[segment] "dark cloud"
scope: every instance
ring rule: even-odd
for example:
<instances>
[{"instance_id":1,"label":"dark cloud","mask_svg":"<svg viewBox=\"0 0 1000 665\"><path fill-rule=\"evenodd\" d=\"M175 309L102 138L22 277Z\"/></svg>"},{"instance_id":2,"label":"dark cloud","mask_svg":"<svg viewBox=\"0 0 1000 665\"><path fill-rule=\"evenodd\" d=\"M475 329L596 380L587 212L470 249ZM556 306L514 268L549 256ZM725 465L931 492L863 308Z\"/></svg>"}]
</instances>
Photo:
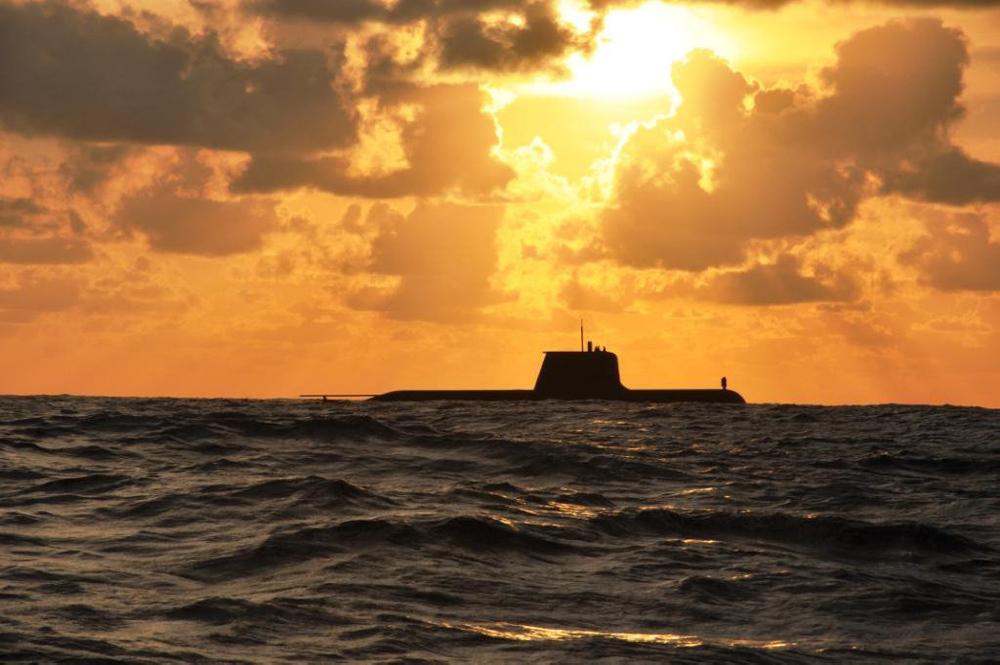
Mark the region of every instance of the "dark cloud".
<instances>
[{"instance_id":1,"label":"dark cloud","mask_svg":"<svg viewBox=\"0 0 1000 665\"><path fill-rule=\"evenodd\" d=\"M962 73L969 60L965 38L960 30L946 27L937 19L919 19L904 21L895 21L860 31L836 45L837 63L821 71L821 78L832 88L832 94L822 100L817 111L817 124L825 128L834 147L849 155L860 154L875 158L890 150L895 158L899 151L940 141L940 131L962 116L963 109L958 99L963 87Z\"/></svg>"},{"instance_id":2,"label":"dark cloud","mask_svg":"<svg viewBox=\"0 0 1000 665\"><path fill-rule=\"evenodd\" d=\"M243 5L248 12L275 18L352 26L367 22L400 24L501 10L516 11L538 4L555 5L551 0L438 0L302 0L245 0ZM951 7L977 9L1000 6L1000 0L875 0L875 4L906 7ZM694 0L699 4L727 4L750 10L773 10L795 3L799 0ZM600 15L612 9L627 9L640 6L649 0L587 0L586 4ZM852 0L830 0L830 4L852 5ZM676 0L663 0L668 3Z\"/></svg>"},{"instance_id":3,"label":"dark cloud","mask_svg":"<svg viewBox=\"0 0 1000 665\"><path fill-rule=\"evenodd\" d=\"M367 39L363 44L365 66L363 80L363 90L365 95L378 98L395 96L399 91L414 87L413 81L425 67L429 55L424 49L414 54L405 54L413 57L401 57L397 45L392 42L391 35L384 33L378 33Z\"/></svg>"},{"instance_id":4,"label":"dark cloud","mask_svg":"<svg viewBox=\"0 0 1000 665\"><path fill-rule=\"evenodd\" d=\"M1000 200L999 166L971 158L950 142L949 129L961 116L962 71L968 61L964 36L932 19L893 22L859 32L837 46L838 61L822 73L828 88L821 97L809 89L761 88L706 51L697 51L673 68L673 78L683 100L676 116L651 129L640 129L624 148L617 175L616 196L603 217L603 239L612 257L628 265L695 271L743 261L745 247L750 240L802 236L848 224L855 218L859 203L881 184L881 191L934 202L957 203ZM681 143L672 137L679 130L687 139Z\"/></svg>"},{"instance_id":5,"label":"dark cloud","mask_svg":"<svg viewBox=\"0 0 1000 665\"><path fill-rule=\"evenodd\" d=\"M24 198L10 198L0 197L0 227L20 227L25 226L27 218L44 213L44 209L30 199Z\"/></svg>"},{"instance_id":6,"label":"dark cloud","mask_svg":"<svg viewBox=\"0 0 1000 665\"><path fill-rule=\"evenodd\" d=\"M493 11L500 9L512 10L538 3L538 0L401 0L394 2L375 0L247 0L243 5L251 12L279 18L349 25L355 25L367 21L385 23L407 23L424 19L446 17L451 15ZM875 0L875 4L906 7L933 7L984 8L1000 6L1000 0ZM795 3L799 0L694 0L699 4L727 4L751 10L771 10ZM633 8L643 4L649 0L587 0L586 4L592 9L602 13L612 9ZM852 5L852 0L830 0L830 4Z\"/></svg>"},{"instance_id":7,"label":"dark cloud","mask_svg":"<svg viewBox=\"0 0 1000 665\"><path fill-rule=\"evenodd\" d=\"M911 8L930 7L950 7L972 9L988 8L1000 6L1000 0L871 0L870 4ZM725 4L749 10L771 10L778 9L787 5L796 4L800 0L694 0L694 4ZM615 8L625 8L634 7L642 4L648 0L588 0L589 5L598 10L605 11ZM863 4L860 0L827 0L828 4L835 5ZM678 2L681 0L662 0L666 2Z\"/></svg>"},{"instance_id":8,"label":"dark cloud","mask_svg":"<svg viewBox=\"0 0 1000 665\"><path fill-rule=\"evenodd\" d=\"M338 70L323 51L287 50L254 62L237 60L226 55L213 34L198 38L177 27L159 39L142 33L129 20L80 10L53 1L27 4L0 4L0 126L17 133L59 135L82 140L189 145L238 150L278 149L285 150L329 148L349 144L355 136L355 116L333 85Z\"/></svg>"},{"instance_id":9,"label":"dark cloud","mask_svg":"<svg viewBox=\"0 0 1000 665\"><path fill-rule=\"evenodd\" d=\"M899 193L913 198L954 205L988 202L1000 200L1000 165L972 158L958 147L937 149L925 158L888 172L884 177L884 189L888 192Z\"/></svg>"},{"instance_id":10,"label":"dark cloud","mask_svg":"<svg viewBox=\"0 0 1000 665\"><path fill-rule=\"evenodd\" d=\"M350 174L347 157L300 158L272 155L256 155L246 170L233 184L234 191L263 192L299 187L311 187L339 195L375 198L389 198L415 195L428 196L455 189L474 194L486 194L505 185L513 176L513 171L489 153L497 142L496 130L491 117L481 110L486 99L476 86L441 86L413 88L400 92L393 102L420 105L416 119L402 127L403 148L408 161L408 167L384 175L362 176Z\"/></svg>"},{"instance_id":11,"label":"dark cloud","mask_svg":"<svg viewBox=\"0 0 1000 665\"><path fill-rule=\"evenodd\" d=\"M430 26L428 48L438 51L441 67L446 69L455 67L510 71L550 67L552 59L574 50L591 49L608 10L636 8L650 0L587 0L586 5L596 13L591 30L580 34L557 19L556 0L244 0L243 6L247 12L277 20L307 22L350 28L365 23L397 25L425 22ZM905 7L946 7L977 9L1000 6L1000 0L874 0L876 4ZM799 0L694 0L700 4L726 4L753 11L769 11L793 4ZM520 18L518 23L499 23L489 20L499 13ZM830 4L849 5L855 0L829 0ZM678 0L663 0L674 4Z\"/></svg>"},{"instance_id":12,"label":"dark cloud","mask_svg":"<svg viewBox=\"0 0 1000 665\"><path fill-rule=\"evenodd\" d=\"M722 303L759 306L792 304L810 302L834 302L855 300L860 293L857 284L843 276L833 276L823 281L817 276L803 275L798 259L785 254L772 264L757 264L745 270L718 273L698 292L702 297Z\"/></svg>"},{"instance_id":13,"label":"dark cloud","mask_svg":"<svg viewBox=\"0 0 1000 665\"><path fill-rule=\"evenodd\" d=\"M78 144L70 147L70 154L60 167L60 171L67 180L70 189L76 191L84 193L91 193L100 186L110 180L116 167L120 165L134 150L131 146L115 144L111 145L89 144Z\"/></svg>"},{"instance_id":14,"label":"dark cloud","mask_svg":"<svg viewBox=\"0 0 1000 665\"><path fill-rule=\"evenodd\" d=\"M33 200L25 198L0 198L0 264L71 264L88 262L94 255L91 246L81 235L87 228L76 212L71 210L55 211L41 206Z\"/></svg>"},{"instance_id":15,"label":"dark cloud","mask_svg":"<svg viewBox=\"0 0 1000 665\"><path fill-rule=\"evenodd\" d=\"M338 24L355 25L368 21L403 24L427 19L448 17L460 14L465 15L504 9L515 10L525 5L534 4L525 0L398 0L394 2L379 0L245 0L244 5L250 12L281 18Z\"/></svg>"},{"instance_id":16,"label":"dark cloud","mask_svg":"<svg viewBox=\"0 0 1000 665\"><path fill-rule=\"evenodd\" d=\"M398 287L389 290L371 289L356 292L349 301L355 308L382 311L392 318L440 321L462 321L474 318L479 308L498 301L498 296L490 287L489 279L497 266L496 232L503 215L501 207L462 206L450 204L420 205L409 215L404 217L383 204L376 204L369 212L368 223L379 229L372 245L371 273L400 277Z\"/></svg>"},{"instance_id":17,"label":"dark cloud","mask_svg":"<svg viewBox=\"0 0 1000 665\"><path fill-rule=\"evenodd\" d=\"M453 19L440 27L436 35L440 50L439 65L442 69L472 68L499 71L529 71L556 60L570 51L585 48L588 41L586 37L578 35L559 21L552 8L543 3L533 3L524 8L523 23L488 24L478 17L470 16Z\"/></svg>"},{"instance_id":18,"label":"dark cloud","mask_svg":"<svg viewBox=\"0 0 1000 665\"><path fill-rule=\"evenodd\" d=\"M71 264L87 262L93 258L93 251L88 243L78 238L50 237L28 237L24 238L10 237L0 237L0 263L31 264Z\"/></svg>"},{"instance_id":19,"label":"dark cloud","mask_svg":"<svg viewBox=\"0 0 1000 665\"><path fill-rule=\"evenodd\" d=\"M512 10L536 4L536 0L398 0L393 6L391 13L392 18L396 21L412 21L427 17L440 17L458 14L489 12L499 10Z\"/></svg>"},{"instance_id":20,"label":"dark cloud","mask_svg":"<svg viewBox=\"0 0 1000 665\"><path fill-rule=\"evenodd\" d=\"M954 204L1000 200L1000 166L973 158L951 142L952 126L966 114L960 98L964 86L963 73L969 62L968 43L962 32L931 18L892 22L857 33L837 46L837 64L823 71L822 76L833 92L819 102L813 125L805 128L815 133L825 131L831 158L852 159L883 182L882 193L899 193L915 199Z\"/></svg>"},{"instance_id":21,"label":"dark cloud","mask_svg":"<svg viewBox=\"0 0 1000 665\"><path fill-rule=\"evenodd\" d=\"M826 129L833 157L853 159L881 180L883 193L898 193L914 199L958 205L969 203L1000 200L1000 166L971 157L951 142L951 127L966 114L960 99L963 88L963 73L969 62L968 43L961 30L945 27L935 18L892 22L857 33L837 46L837 64L822 71L822 77L834 93L821 100L816 115L817 126Z\"/></svg>"},{"instance_id":22,"label":"dark cloud","mask_svg":"<svg viewBox=\"0 0 1000 665\"><path fill-rule=\"evenodd\" d=\"M242 4L249 12L274 17L296 20L304 20L338 24L355 25L368 21L387 21L391 12L385 3L374 0L248 0Z\"/></svg>"},{"instance_id":23,"label":"dark cloud","mask_svg":"<svg viewBox=\"0 0 1000 665\"><path fill-rule=\"evenodd\" d=\"M377 24L385 27L423 23L424 42L418 61L432 60L440 70L463 69L510 72L559 70L562 57L571 52L587 52L594 47L608 10L639 7L649 0L587 0L586 5L594 12L590 28L582 31L560 20L557 0L244 0L245 11L277 21L305 22L351 30L362 24ZM979 8L1000 6L1000 0L880 0L880 4L913 7L946 7ZM704 4L727 4L750 10L775 10L798 0L697 0ZM830 0L831 4L851 4L851 0Z\"/></svg>"},{"instance_id":24,"label":"dark cloud","mask_svg":"<svg viewBox=\"0 0 1000 665\"><path fill-rule=\"evenodd\" d=\"M403 0L393 3L365 0L330 1L326 0L252 0L243 4L247 11L277 19L313 22L346 27L371 22L393 25L426 22L424 54L433 54L438 68L443 70L468 69L513 72L548 68L567 52L590 49L595 35L594 29L581 34L559 19L554 4L546 0Z\"/></svg>"},{"instance_id":25,"label":"dark cloud","mask_svg":"<svg viewBox=\"0 0 1000 665\"><path fill-rule=\"evenodd\" d=\"M350 233L361 233L365 229L365 225L363 221L363 215L361 206L357 204L351 204L345 211L341 218L340 223L341 228Z\"/></svg>"},{"instance_id":26,"label":"dark cloud","mask_svg":"<svg viewBox=\"0 0 1000 665\"><path fill-rule=\"evenodd\" d=\"M1000 242L991 242L989 227L986 218L977 214L960 214L946 221L934 221L928 224L928 235L918 240L912 248L900 255L901 261L918 269L921 281L938 289L949 291L1000 291Z\"/></svg>"},{"instance_id":27,"label":"dark cloud","mask_svg":"<svg viewBox=\"0 0 1000 665\"><path fill-rule=\"evenodd\" d=\"M152 249L163 252L216 256L253 251L261 246L263 236L277 228L277 219L272 203L251 200L223 201L178 195L164 186L141 194L126 201L115 215L114 221L120 228L139 231L147 237Z\"/></svg>"}]
</instances>

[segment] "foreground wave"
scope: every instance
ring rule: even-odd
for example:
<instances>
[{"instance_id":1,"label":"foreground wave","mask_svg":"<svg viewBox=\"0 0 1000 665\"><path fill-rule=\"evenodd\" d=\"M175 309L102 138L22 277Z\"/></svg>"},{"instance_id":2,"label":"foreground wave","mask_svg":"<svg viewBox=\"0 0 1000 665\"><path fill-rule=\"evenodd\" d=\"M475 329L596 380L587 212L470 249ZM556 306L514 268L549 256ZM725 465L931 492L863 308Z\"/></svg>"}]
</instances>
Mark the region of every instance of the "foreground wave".
<instances>
[{"instance_id":1,"label":"foreground wave","mask_svg":"<svg viewBox=\"0 0 1000 665\"><path fill-rule=\"evenodd\" d=\"M1000 412L964 408L656 405L586 402L376 404L51 398L5 398L0 401L0 649L3 662L115 662L490 661L667 660L679 662L989 662L1000 654L1000 500Z\"/></svg>"}]
</instances>

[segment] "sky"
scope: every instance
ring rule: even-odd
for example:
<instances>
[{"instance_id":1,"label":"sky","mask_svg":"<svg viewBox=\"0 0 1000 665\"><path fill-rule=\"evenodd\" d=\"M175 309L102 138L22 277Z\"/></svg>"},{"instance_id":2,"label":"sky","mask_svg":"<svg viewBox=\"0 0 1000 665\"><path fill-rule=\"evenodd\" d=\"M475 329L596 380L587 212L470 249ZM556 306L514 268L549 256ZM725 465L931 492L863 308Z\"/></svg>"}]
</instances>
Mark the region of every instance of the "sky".
<instances>
[{"instance_id":1,"label":"sky","mask_svg":"<svg viewBox=\"0 0 1000 665\"><path fill-rule=\"evenodd\" d=\"M532 386L544 350L577 349L581 319L591 340L619 354L623 382L632 388L716 387L721 376L752 402L965 404L1000 407L1000 0L760 0L687 3L631 0L0 0L0 394L286 397L315 392L371 393L404 388L526 388Z\"/></svg>"}]
</instances>

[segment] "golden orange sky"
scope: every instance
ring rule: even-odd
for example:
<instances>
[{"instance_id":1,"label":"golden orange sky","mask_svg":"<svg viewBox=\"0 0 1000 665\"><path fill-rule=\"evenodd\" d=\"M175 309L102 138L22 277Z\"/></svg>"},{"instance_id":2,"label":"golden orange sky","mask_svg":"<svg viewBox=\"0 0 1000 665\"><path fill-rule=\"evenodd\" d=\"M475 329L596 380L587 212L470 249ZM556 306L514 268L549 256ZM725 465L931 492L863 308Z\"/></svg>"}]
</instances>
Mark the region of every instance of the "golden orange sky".
<instances>
[{"instance_id":1,"label":"golden orange sky","mask_svg":"<svg viewBox=\"0 0 1000 665\"><path fill-rule=\"evenodd\" d=\"M611 0L301 0L0 2L0 393L270 397L312 392L378 392L398 388L531 387L544 349L575 349L581 318L595 342L617 352L629 387L715 387L723 374L749 401L832 403L911 402L1000 406L1000 3L990 0L927 3L764 0L691 4Z\"/></svg>"}]
</instances>

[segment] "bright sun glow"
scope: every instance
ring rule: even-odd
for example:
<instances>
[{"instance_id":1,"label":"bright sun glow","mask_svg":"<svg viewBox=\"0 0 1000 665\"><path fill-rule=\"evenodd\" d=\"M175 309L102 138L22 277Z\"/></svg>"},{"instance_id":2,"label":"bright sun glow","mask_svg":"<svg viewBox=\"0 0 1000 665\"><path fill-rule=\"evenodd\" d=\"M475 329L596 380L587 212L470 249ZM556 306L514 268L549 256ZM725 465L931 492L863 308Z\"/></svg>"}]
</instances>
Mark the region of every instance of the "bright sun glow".
<instances>
[{"instance_id":1,"label":"bright sun glow","mask_svg":"<svg viewBox=\"0 0 1000 665\"><path fill-rule=\"evenodd\" d=\"M730 60L736 56L734 42L697 12L682 6L651 3L634 9L613 11L606 18L604 28L598 38L598 46L590 56L575 54L565 62L571 74L568 80L531 84L530 91L534 93L601 97L640 97L674 93L670 78L670 66L695 48L707 48ZM571 0L564 0L560 7L563 18L580 28L589 25L590 15Z\"/></svg>"}]
</instances>

